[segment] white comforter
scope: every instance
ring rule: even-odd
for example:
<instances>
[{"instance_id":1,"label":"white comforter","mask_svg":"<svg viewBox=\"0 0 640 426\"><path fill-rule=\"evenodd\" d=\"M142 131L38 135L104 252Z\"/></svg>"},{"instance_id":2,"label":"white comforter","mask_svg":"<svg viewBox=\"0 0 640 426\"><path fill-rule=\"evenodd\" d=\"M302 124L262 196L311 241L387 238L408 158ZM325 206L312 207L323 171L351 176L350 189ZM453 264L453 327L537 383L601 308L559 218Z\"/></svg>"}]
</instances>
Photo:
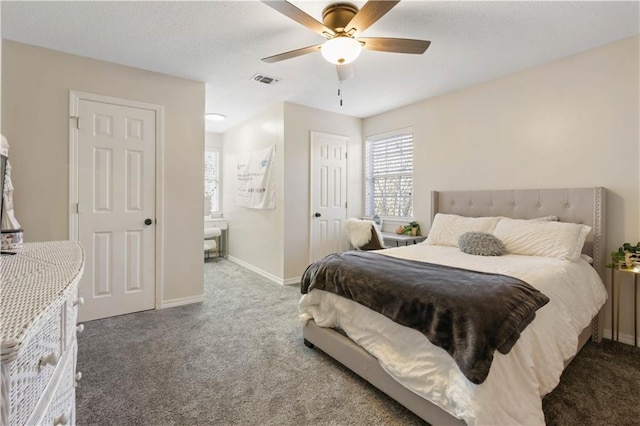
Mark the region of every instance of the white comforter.
<instances>
[{"instance_id":1,"label":"white comforter","mask_svg":"<svg viewBox=\"0 0 640 426\"><path fill-rule=\"evenodd\" d=\"M466 379L450 356L442 349L432 344L420 332L397 324L380 314L352 301L321 290L314 290L302 297L299 306L302 320L314 319L319 326L341 328L353 340L378 359L383 369L404 386L471 425L544 425L541 397L551 391L558 383L566 360L576 354L579 335L606 300L608 294L595 270L583 258L576 262L529 256L508 255L496 257L473 256L461 252L458 248L419 244L376 252L385 255L461 267L486 272L493 272L520 278L538 289L550 298L550 302L537 311L536 319L524 330L520 338L509 354L504 355L496 351L489 375L483 384L475 385Z\"/></svg>"}]
</instances>

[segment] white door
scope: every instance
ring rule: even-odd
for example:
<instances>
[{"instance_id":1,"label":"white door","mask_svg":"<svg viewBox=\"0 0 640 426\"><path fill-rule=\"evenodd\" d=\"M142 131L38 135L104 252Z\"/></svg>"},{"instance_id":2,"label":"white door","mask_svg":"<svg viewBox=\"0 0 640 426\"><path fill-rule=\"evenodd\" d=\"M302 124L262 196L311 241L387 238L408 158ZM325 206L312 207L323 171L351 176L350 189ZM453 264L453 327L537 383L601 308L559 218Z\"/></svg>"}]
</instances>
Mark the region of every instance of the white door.
<instances>
[{"instance_id":1,"label":"white door","mask_svg":"<svg viewBox=\"0 0 640 426\"><path fill-rule=\"evenodd\" d=\"M86 303L79 312L80 320L85 321L155 308L155 179L156 119L155 111L81 99L79 103L78 146L78 221L79 239L85 251L85 271L80 284L80 294Z\"/></svg>"},{"instance_id":2,"label":"white door","mask_svg":"<svg viewBox=\"0 0 640 426\"><path fill-rule=\"evenodd\" d=\"M345 241L346 241L343 229L347 208L347 147L348 137L317 132L311 132L311 214L312 212L310 262L317 260L328 254L345 250Z\"/></svg>"}]
</instances>

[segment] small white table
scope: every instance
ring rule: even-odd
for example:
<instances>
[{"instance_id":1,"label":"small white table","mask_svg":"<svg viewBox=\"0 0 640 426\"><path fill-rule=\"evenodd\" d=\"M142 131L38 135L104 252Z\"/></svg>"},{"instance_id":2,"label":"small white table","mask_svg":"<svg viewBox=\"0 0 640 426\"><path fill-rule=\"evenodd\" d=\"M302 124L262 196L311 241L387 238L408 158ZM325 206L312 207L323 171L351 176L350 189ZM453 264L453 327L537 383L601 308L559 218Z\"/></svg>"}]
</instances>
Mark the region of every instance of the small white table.
<instances>
[{"instance_id":1,"label":"small white table","mask_svg":"<svg viewBox=\"0 0 640 426\"><path fill-rule=\"evenodd\" d=\"M387 232L382 232L383 239L386 241L390 241L395 242L396 247L403 245L408 245L411 243L416 244L425 240L428 236L415 236L403 234L399 234Z\"/></svg>"},{"instance_id":2,"label":"small white table","mask_svg":"<svg viewBox=\"0 0 640 426\"><path fill-rule=\"evenodd\" d=\"M228 252L228 220L220 218L214 219L205 219L205 228L218 228L221 230L220 243L218 249L219 256L225 257L226 259Z\"/></svg>"}]
</instances>

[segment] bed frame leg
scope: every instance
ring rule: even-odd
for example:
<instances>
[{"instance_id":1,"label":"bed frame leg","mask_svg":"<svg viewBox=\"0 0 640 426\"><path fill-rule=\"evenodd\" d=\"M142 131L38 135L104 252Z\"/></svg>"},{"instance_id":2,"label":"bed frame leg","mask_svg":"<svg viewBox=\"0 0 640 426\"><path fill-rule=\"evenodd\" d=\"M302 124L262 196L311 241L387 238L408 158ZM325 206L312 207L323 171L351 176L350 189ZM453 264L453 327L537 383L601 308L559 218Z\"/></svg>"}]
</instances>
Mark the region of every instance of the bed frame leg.
<instances>
[{"instance_id":1,"label":"bed frame leg","mask_svg":"<svg viewBox=\"0 0 640 426\"><path fill-rule=\"evenodd\" d=\"M304 345L311 349L315 348L315 345L309 341L305 338L304 340L303 338L304 344Z\"/></svg>"}]
</instances>

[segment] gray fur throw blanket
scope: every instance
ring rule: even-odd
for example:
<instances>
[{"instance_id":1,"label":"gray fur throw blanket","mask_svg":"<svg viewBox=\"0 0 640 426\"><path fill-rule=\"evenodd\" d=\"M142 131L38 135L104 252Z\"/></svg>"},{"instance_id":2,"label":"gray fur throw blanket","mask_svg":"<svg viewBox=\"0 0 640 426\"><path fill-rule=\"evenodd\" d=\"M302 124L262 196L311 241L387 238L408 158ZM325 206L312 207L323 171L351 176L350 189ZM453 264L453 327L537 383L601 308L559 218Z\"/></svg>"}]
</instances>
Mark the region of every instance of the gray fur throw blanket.
<instances>
[{"instance_id":1,"label":"gray fur throw blanket","mask_svg":"<svg viewBox=\"0 0 640 426\"><path fill-rule=\"evenodd\" d=\"M509 352L527 325L534 319L536 310L548 303L549 298L523 281L512 277L396 258L370 252L350 251L330 255L308 266L302 277L301 292L305 294L314 289L324 290L352 300L386 316L397 323L420 331L434 344L446 350L454 359L462 372L472 383L481 384L488 376L495 349L504 354Z\"/></svg>"}]
</instances>

